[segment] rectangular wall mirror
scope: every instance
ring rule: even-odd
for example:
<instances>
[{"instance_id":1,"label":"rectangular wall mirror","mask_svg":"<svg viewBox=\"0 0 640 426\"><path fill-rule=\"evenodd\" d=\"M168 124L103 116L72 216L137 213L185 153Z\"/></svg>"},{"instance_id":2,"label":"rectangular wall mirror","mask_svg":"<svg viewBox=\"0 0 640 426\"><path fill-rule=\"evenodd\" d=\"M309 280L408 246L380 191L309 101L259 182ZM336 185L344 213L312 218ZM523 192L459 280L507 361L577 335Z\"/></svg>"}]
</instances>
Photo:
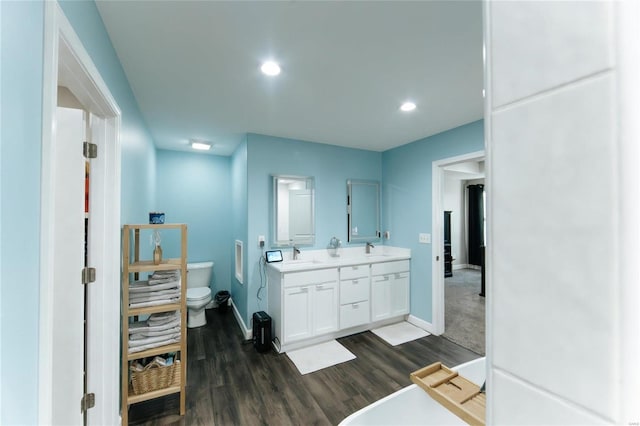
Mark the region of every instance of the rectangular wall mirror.
<instances>
[{"instance_id":1,"label":"rectangular wall mirror","mask_svg":"<svg viewBox=\"0 0 640 426\"><path fill-rule=\"evenodd\" d=\"M357 180L351 179L347 181L347 192L348 242L369 242L380 238L380 189L379 182L375 181Z\"/></svg>"},{"instance_id":2,"label":"rectangular wall mirror","mask_svg":"<svg viewBox=\"0 0 640 426\"><path fill-rule=\"evenodd\" d=\"M315 241L315 222L314 181L313 177L273 175L273 229L272 233L273 239L273 247L297 245L313 245Z\"/></svg>"}]
</instances>

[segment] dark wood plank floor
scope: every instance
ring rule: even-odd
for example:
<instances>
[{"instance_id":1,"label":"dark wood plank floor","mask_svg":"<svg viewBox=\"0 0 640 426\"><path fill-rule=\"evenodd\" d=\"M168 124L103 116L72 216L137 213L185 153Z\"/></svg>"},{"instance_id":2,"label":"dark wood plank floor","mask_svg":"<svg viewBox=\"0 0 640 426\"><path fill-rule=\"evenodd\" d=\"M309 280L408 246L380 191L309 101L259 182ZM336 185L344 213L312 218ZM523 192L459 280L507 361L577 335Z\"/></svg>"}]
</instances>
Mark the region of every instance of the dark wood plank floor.
<instances>
[{"instance_id":1,"label":"dark wood plank floor","mask_svg":"<svg viewBox=\"0 0 640 426\"><path fill-rule=\"evenodd\" d=\"M357 410L410 384L409 373L436 361L442 361L445 365L452 366L477 358L476 354L443 338L431 336L393 347L368 331L339 339L340 343L357 356L354 360L302 376L286 355L273 352L258 354L249 341L245 341L232 313L219 313L215 310L206 310L208 326L188 330L188 353L187 414L179 417L179 402L177 394L134 405L130 408L130 424L153 425L335 425Z\"/></svg>"}]
</instances>

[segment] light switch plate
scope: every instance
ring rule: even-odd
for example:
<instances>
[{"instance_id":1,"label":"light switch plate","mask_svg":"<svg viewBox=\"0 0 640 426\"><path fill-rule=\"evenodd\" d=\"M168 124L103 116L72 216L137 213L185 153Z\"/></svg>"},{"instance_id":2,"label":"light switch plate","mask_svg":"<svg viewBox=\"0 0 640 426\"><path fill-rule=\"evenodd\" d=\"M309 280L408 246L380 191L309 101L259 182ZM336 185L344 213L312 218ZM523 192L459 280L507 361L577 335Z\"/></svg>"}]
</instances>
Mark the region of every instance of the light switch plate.
<instances>
[{"instance_id":1,"label":"light switch plate","mask_svg":"<svg viewBox=\"0 0 640 426\"><path fill-rule=\"evenodd\" d=\"M420 233L419 236L419 243L423 244L427 244L431 243L431 235L427 233Z\"/></svg>"}]
</instances>

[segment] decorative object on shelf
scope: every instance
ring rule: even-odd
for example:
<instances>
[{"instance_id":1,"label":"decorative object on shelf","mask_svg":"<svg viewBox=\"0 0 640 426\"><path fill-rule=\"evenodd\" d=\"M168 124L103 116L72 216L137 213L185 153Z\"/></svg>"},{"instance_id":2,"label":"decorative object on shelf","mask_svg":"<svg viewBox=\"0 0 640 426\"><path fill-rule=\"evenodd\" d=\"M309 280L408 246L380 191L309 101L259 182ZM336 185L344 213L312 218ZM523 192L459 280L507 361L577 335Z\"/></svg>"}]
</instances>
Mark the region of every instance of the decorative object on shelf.
<instances>
[{"instance_id":1,"label":"decorative object on shelf","mask_svg":"<svg viewBox=\"0 0 640 426\"><path fill-rule=\"evenodd\" d=\"M161 238L159 230L154 230L152 237L152 245L154 245L153 256L153 260L154 264L159 265L162 261L162 249L160 244L161 242Z\"/></svg>"},{"instance_id":2,"label":"decorative object on shelf","mask_svg":"<svg viewBox=\"0 0 640 426\"><path fill-rule=\"evenodd\" d=\"M149 224L164 224L165 222L165 213L161 212L150 212L149 215Z\"/></svg>"},{"instance_id":3,"label":"decorative object on shelf","mask_svg":"<svg viewBox=\"0 0 640 426\"><path fill-rule=\"evenodd\" d=\"M331 257L340 257L341 240L334 236L331 239L328 246L327 247L328 252Z\"/></svg>"}]
</instances>

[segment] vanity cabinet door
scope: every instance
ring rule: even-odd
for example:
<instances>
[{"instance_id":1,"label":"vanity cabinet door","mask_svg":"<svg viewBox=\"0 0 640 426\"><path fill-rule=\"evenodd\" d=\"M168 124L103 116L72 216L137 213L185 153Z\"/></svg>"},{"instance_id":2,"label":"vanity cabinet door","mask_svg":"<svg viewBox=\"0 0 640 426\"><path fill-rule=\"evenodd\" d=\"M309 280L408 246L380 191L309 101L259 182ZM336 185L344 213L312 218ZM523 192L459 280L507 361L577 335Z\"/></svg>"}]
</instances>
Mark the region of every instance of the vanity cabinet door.
<instances>
[{"instance_id":1,"label":"vanity cabinet door","mask_svg":"<svg viewBox=\"0 0 640 426\"><path fill-rule=\"evenodd\" d=\"M336 282L317 284L313 286L312 306L313 316L313 334L316 335L324 334L338 330L338 287Z\"/></svg>"},{"instance_id":2,"label":"vanity cabinet door","mask_svg":"<svg viewBox=\"0 0 640 426\"><path fill-rule=\"evenodd\" d=\"M286 343L312 337L313 333L312 324L312 290L309 285L302 287L293 287L284 289L284 316L283 320L284 330L283 343Z\"/></svg>"},{"instance_id":3,"label":"vanity cabinet door","mask_svg":"<svg viewBox=\"0 0 640 426\"><path fill-rule=\"evenodd\" d=\"M410 272L400 272L398 273L393 273L372 277L372 321L381 320L409 313L409 294Z\"/></svg>"},{"instance_id":4,"label":"vanity cabinet door","mask_svg":"<svg viewBox=\"0 0 640 426\"><path fill-rule=\"evenodd\" d=\"M410 285L409 274L407 271L402 273L395 273L390 281L391 281L390 291L391 299L390 297L391 307L391 316L403 315L409 313L409 289Z\"/></svg>"},{"instance_id":5,"label":"vanity cabinet door","mask_svg":"<svg viewBox=\"0 0 640 426\"><path fill-rule=\"evenodd\" d=\"M372 277L372 288L371 286L372 294L371 300L372 316L372 321L377 321L391 317L391 286L390 275L383 275Z\"/></svg>"}]
</instances>

